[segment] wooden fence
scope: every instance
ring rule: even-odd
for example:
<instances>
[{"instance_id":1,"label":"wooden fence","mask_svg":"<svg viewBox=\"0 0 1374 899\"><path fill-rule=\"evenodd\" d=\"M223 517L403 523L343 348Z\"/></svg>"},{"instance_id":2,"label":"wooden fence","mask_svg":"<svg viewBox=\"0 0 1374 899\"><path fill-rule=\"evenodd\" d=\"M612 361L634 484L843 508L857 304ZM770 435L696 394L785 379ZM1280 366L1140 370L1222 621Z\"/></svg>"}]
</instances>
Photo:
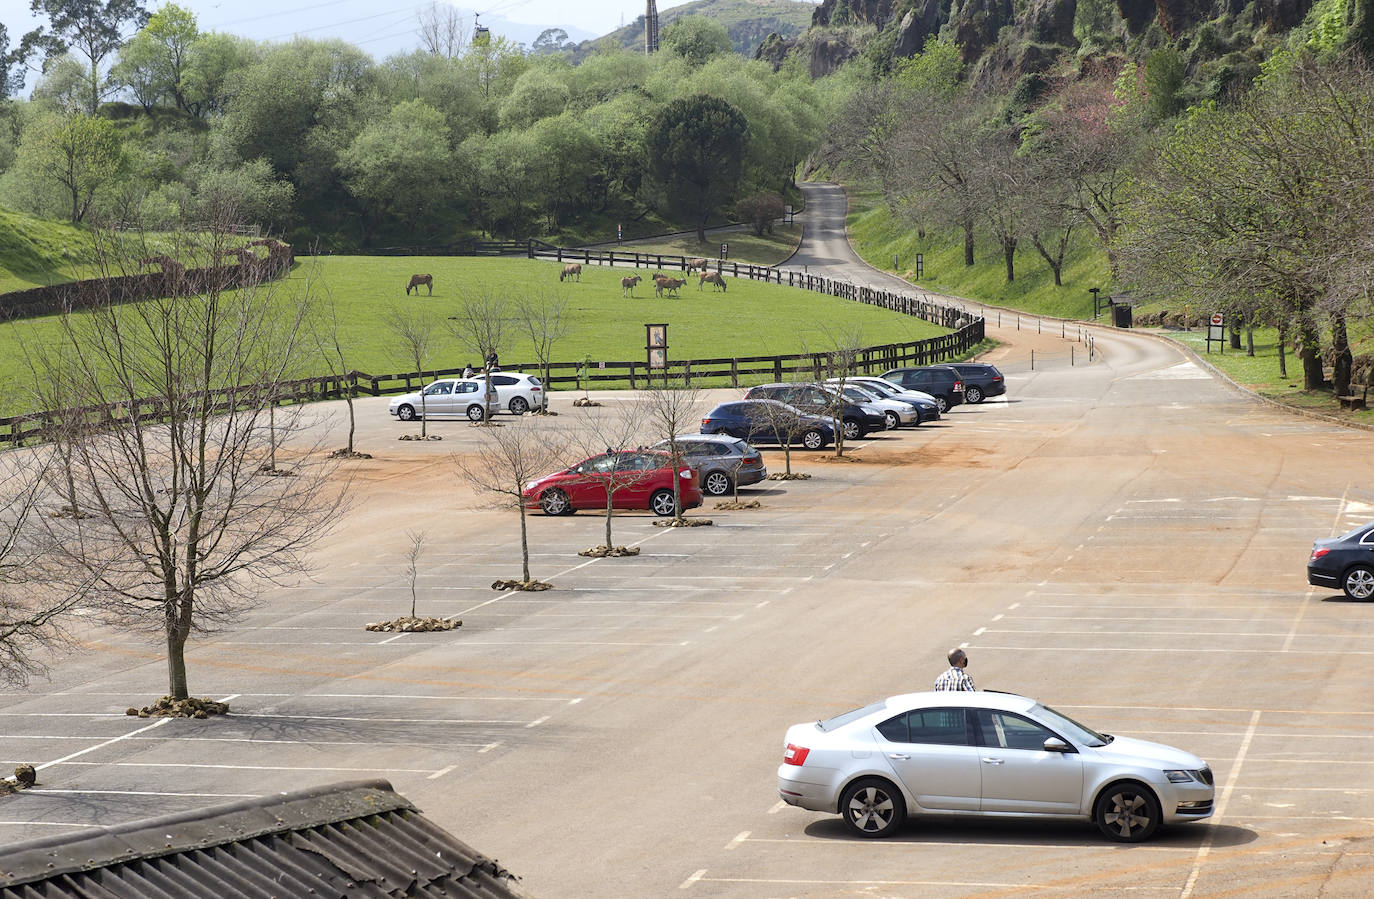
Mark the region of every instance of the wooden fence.
<instances>
[{"instance_id":1,"label":"wooden fence","mask_svg":"<svg viewBox=\"0 0 1374 899\"><path fill-rule=\"evenodd\" d=\"M807 273L717 260L721 270L734 276L793 286L911 315L951 329L951 333L916 341L861 348L852 361L854 368L868 374L903 366L933 364L968 352L985 338L984 320L956 307ZM787 379L798 375L819 380L838 372L833 353L811 353L669 361L665 368L651 370L644 361L558 362L549 365L548 388L640 388L662 384L705 387L734 387ZM346 394L380 396L414 391L435 378L461 375L462 369L437 369L431 371L376 375L358 371L283 382L278 391L277 404L343 398ZM128 403L0 418L0 444L22 445L43 439L59 422L70 421L75 413L83 423L97 427L131 415L143 420L166 420L166 400L151 398ZM609 265L687 269L690 257L613 251L569 250L529 241L516 243L529 257ZM216 391L218 408L238 407L261 400L252 386ZM535 362L502 366L507 370L544 374Z\"/></svg>"}]
</instances>

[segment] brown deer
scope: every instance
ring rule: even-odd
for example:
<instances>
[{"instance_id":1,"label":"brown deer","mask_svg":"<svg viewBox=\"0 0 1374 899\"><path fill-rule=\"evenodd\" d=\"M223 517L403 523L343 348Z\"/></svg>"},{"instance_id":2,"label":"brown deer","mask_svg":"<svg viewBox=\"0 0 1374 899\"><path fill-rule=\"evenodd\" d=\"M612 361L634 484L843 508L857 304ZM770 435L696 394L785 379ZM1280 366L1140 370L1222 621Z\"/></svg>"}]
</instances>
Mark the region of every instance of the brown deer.
<instances>
[{"instance_id":1,"label":"brown deer","mask_svg":"<svg viewBox=\"0 0 1374 899\"><path fill-rule=\"evenodd\" d=\"M432 297L433 279L432 274L413 274L405 291L408 296L413 288L417 296L419 286L426 286L428 290L428 295Z\"/></svg>"},{"instance_id":2,"label":"brown deer","mask_svg":"<svg viewBox=\"0 0 1374 899\"><path fill-rule=\"evenodd\" d=\"M642 277L638 275L627 277L621 278L622 288L622 296L628 295L633 298L633 287L642 281Z\"/></svg>"},{"instance_id":3,"label":"brown deer","mask_svg":"<svg viewBox=\"0 0 1374 899\"><path fill-rule=\"evenodd\" d=\"M726 285L720 272L715 270L708 270L702 272L699 278L699 291L703 288L705 283L713 283L713 293L717 286L722 291L727 290Z\"/></svg>"},{"instance_id":4,"label":"brown deer","mask_svg":"<svg viewBox=\"0 0 1374 899\"><path fill-rule=\"evenodd\" d=\"M567 278L574 278L580 283L580 275L582 271L582 265L577 263L571 263L564 266L559 277L560 283Z\"/></svg>"},{"instance_id":5,"label":"brown deer","mask_svg":"<svg viewBox=\"0 0 1374 899\"><path fill-rule=\"evenodd\" d=\"M686 271L691 271L699 269L703 272L707 270L709 263L707 259L698 257L687 260L686 267Z\"/></svg>"},{"instance_id":6,"label":"brown deer","mask_svg":"<svg viewBox=\"0 0 1374 899\"><path fill-rule=\"evenodd\" d=\"M686 279L677 279L665 277L660 279L656 279L656 294L662 298L666 292L668 296L677 296L677 290L686 284Z\"/></svg>"}]
</instances>

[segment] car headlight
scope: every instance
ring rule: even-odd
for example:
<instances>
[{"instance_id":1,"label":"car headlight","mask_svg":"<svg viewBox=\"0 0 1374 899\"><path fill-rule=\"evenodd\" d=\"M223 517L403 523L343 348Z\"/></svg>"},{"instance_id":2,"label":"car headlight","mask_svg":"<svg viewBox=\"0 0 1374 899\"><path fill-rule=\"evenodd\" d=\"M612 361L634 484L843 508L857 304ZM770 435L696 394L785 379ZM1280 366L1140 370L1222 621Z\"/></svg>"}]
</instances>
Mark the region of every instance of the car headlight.
<instances>
[{"instance_id":1,"label":"car headlight","mask_svg":"<svg viewBox=\"0 0 1374 899\"><path fill-rule=\"evenodd\" d=\"M1173 783L1189 783L1195 781L1193 775L1187 770L1176 769L1174 770L1166 770L1163 772L1167 779Z\"/></svg>"}]
</instances>

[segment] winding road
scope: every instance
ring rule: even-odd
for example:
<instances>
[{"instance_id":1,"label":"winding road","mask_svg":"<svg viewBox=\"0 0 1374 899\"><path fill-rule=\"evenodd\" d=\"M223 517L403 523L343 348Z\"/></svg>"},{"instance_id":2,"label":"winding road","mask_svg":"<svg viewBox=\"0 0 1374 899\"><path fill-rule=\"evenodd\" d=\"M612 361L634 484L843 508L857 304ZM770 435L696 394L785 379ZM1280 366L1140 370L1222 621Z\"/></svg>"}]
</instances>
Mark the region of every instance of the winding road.
<instances>
[{"instance_id":1,"label":"winding road","mask_svg":"<svg viewBox=\"0 0 1374 899\"><path fill-rule=\"evenodd\" d=\"M2 763L40 762L40 788L0 799L0 843L339 780L383 776L438 823L520 875L539 897L1076 895L1119 889L1150 897L1367 895L1374 886L1374 708L1374 609L1307 588L1303 571L1311 541L1374 517L1370 434L1284 414L1250 400L1158 337L1094 328L1091 360L1078 328L992 310L988 327L1011 387L1006 399L957 408L940 423L861 440L846 463L804 453L793 461L814 479L756 489L759 511L711 513L715 526L669 531L636 514L616 519L616 540L642 547L635 559L584 560L575 551L601 542L598 516L530 520L536 574L558 586L545 594L492 594L492 575L512 566L516 519L464 492L449 457L476 445L467 425L442 423L443 444L398 444L383 399L360 402L360 442L378 457L355 467L355 508L316 552L316 580L276 590L240 624L189 652L194 688L234 698L227 719L156 725L123 716L131 697L150 695L163 681L159 649L132 636L93 628L48 681L0 697ZM1024 692L1102 729L1183 746L1209 760L1217 775L1218 807L1211 822L1170 829L1140 848L1106 844L1086 823L913 822L891 841L851 839L837 818L780 806L774 777L786 725L838 713L890 694L927 688L954 646L965 646L979 687ZM844 236L844 197L837 187L807 186L806 241L788 265L884 287L911 288L857 261ZM421 614L458 614L465 625L454 634L371 634L361 624L405 611L404 530L426 521L432 548L421 561ZM317 414L337 422L339 406L324 404Z\"/></svg>"}]
</instances>

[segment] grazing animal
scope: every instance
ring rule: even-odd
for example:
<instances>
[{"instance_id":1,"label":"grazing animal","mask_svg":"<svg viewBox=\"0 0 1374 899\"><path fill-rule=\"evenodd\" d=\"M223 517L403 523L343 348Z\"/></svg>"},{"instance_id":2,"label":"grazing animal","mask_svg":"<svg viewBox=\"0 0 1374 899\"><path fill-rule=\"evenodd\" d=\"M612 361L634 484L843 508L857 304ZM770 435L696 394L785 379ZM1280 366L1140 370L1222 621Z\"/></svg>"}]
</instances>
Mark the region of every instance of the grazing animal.
<instances>
[{"instance_id":1,"label":"grazing animal","mask_svg":"<svg viewBox=\"0 0 1374 899\"><path fill-rule=\"evenodd\" d=\"M656 294L661 297L666 292L668 296L677 296L677 290L686 284L686 279L676 279L664 277L660 279L656 279Z\"/></svg>"},{"instance_id":2,"label":"grazing animal","mask_svg":"<svg viewBox=\"0 0 1374 899\"><path fill-rule=\"evenodd\" d=\"M582 269L582 265L577 263L572 263L564 266L559 277L560 283L566 278L573 277L579 282Z\"/></svg>"},{"instance_id":3,"label":"grazing animal","mask_svg":"<svg viewBox=\"0 0 1374 899\"><path fill-rule=\"evenodd\" d=\"M176 259L163 255L140 259L140 267L146 267L152 265L159 265L166 276L170 278L179 278L185 273L185 266Z\"/></svg>"},{"instance_id":4,"label":"grazing animal","mask_svg":"<svg viewBox=\"0 0 1374 899\"><path fill-rule=\"evenodd\" d=\"M634 286L642 281L642 277L638 275L630 277L624 277L621 279L622 287L622 296L626 296L627 291L629 296L633 297L633 290Z\"/></svg>"},{"instance_id":5,"label":"grazing animal","mask_svg":"<svg viewBox=\"0 0 1374 899\"><path fill-rule=\"evenodd\" d=\"M433 279L431 274L413 274L406 289L406 295L410 294L411 289L415 290L417 297L419 286L423 285L428 288L428 295L432 296Z\"/></svg>"},{"instance_id":6,"label":"grazing animal","mask_svg":"<svg viewBox=\"0 0 1374 899\"><path fill-rule=\"evenodd\" d=\"M717 287L724 292L727 288L722 276L719 271L713 270L702 271L699 277L699 290L702 289L705 283L713 283L713 291Z\"/></svg>"},{"instance_id":7,"label":"grazing animal","mask_svg":"<svg viewBox=\"0 0 1374 899\"><path fill-rule=\"evenodd\" d=\"M706 271L709 264L707 259L703 258L692 258L687 261L686 270L690 271L698 269L702 271Z\"/></svg>"}]
</instances>

